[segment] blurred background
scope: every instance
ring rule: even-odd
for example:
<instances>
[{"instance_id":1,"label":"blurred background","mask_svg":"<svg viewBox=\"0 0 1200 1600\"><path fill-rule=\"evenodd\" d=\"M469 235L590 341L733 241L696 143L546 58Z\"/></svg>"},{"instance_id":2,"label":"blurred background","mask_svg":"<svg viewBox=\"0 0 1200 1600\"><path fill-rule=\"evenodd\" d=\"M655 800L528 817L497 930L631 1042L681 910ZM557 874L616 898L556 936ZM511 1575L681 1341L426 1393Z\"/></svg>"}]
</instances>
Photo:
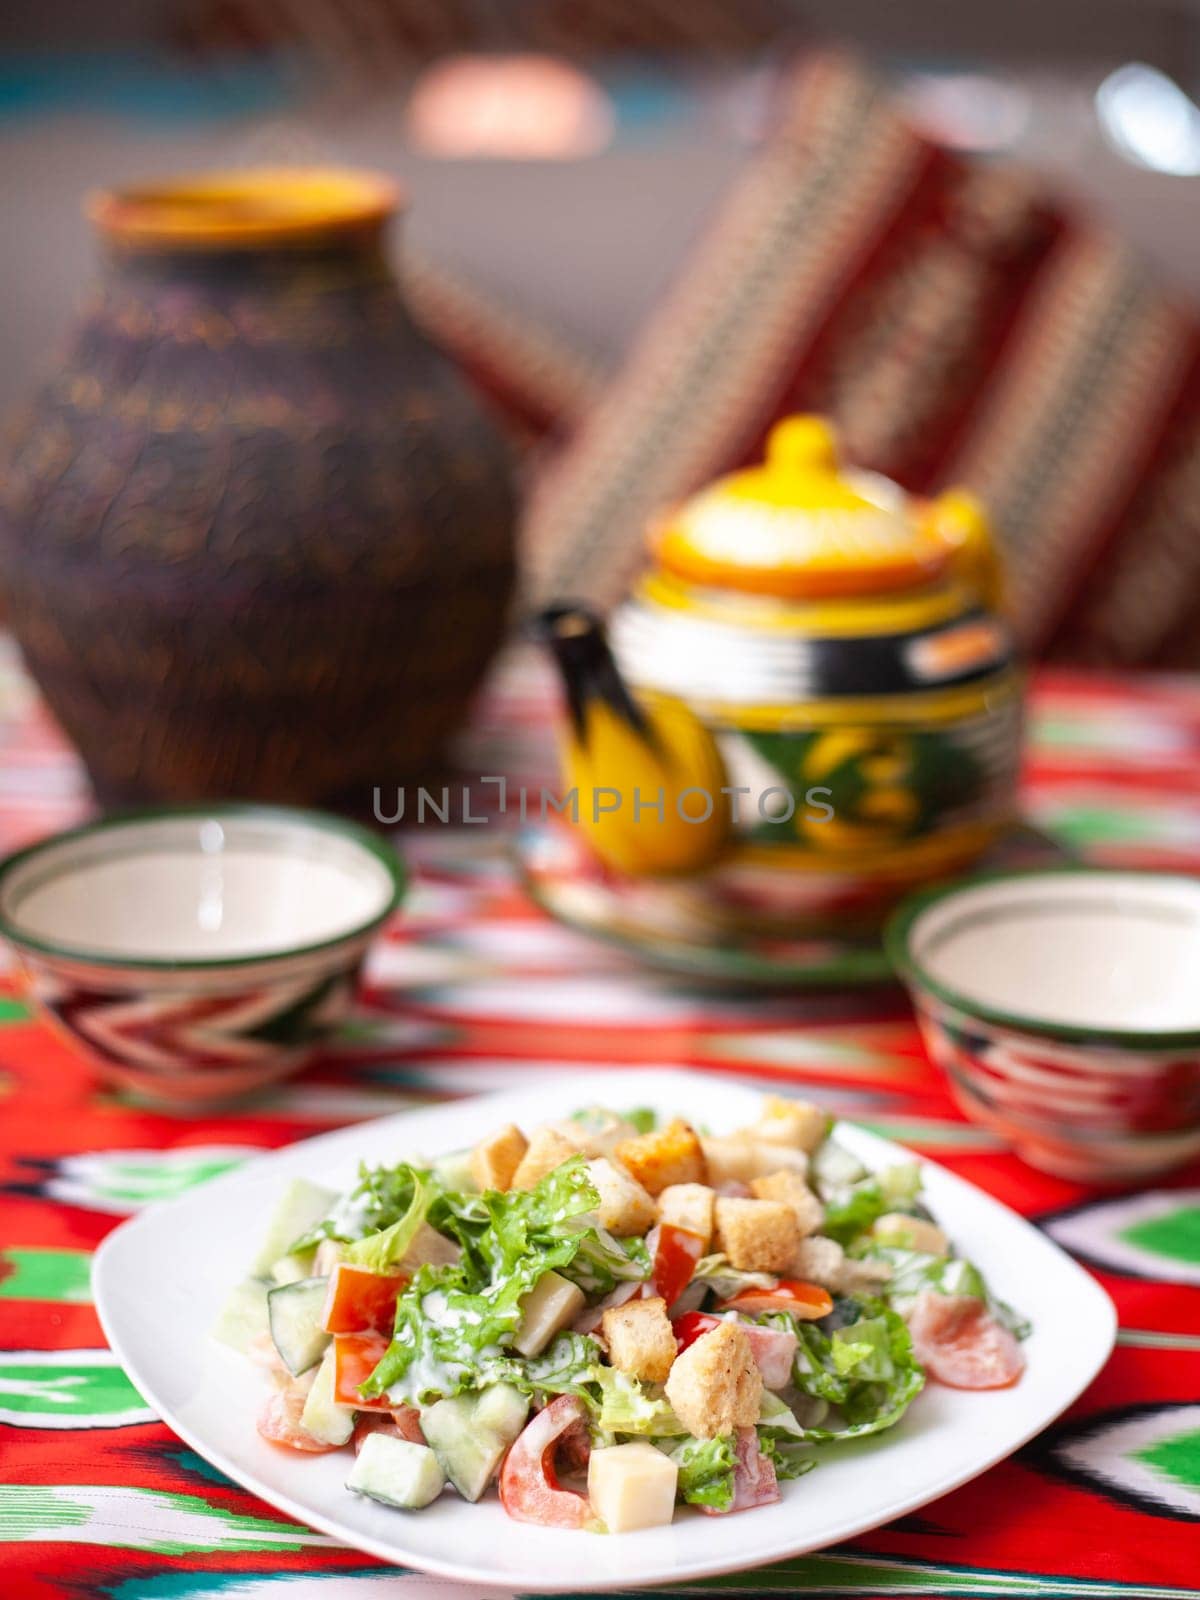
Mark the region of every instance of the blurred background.
<instances>
[{"instance_id":1,"label":"blurred background","mask_svg":"<svg viewBox=\"0 0 1200 1600\"><path fill-rule=\"evenodd\" d=\"M554 0L109 0L46 0L0 10L0 194L5 222L0 407L25 394L49 344L66 326L93 258L79 203L88 187L201 166L315 159L368 165L401 177L413 201L407 237L482 288L567 337L583 358L608 371L655 302L764 126L772 62L794 42L834 39L852 45L886 71L913 115L953 147L1019 159L1139 243L1170 284L1200 295L1200 109L1200 0L1007 0L1001 5L942 0Z\"/></svg>"}]
</instances>

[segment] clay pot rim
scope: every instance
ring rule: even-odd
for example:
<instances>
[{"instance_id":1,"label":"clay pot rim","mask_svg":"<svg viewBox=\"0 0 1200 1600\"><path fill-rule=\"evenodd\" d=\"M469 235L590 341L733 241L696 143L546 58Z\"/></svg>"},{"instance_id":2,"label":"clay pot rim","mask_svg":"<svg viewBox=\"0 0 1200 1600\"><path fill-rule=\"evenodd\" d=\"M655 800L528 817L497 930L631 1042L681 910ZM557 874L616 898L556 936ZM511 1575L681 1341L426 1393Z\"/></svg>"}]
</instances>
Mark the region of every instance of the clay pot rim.
<instances>
[{"instance_id":1,"label":"clay pot rim","mask_svg":"<svg viewBox=\"0 0 1200 1600\"><path fill-rule=\"evenodd\" d=\"M130 248L202 250L308 245L362 230L377 231L405 204L406 194L393 179L373 171L333 167L263 167L200 172L92 192L85 202L85 213L100 233L117 245Z\"/></svg>"}]
</instances>

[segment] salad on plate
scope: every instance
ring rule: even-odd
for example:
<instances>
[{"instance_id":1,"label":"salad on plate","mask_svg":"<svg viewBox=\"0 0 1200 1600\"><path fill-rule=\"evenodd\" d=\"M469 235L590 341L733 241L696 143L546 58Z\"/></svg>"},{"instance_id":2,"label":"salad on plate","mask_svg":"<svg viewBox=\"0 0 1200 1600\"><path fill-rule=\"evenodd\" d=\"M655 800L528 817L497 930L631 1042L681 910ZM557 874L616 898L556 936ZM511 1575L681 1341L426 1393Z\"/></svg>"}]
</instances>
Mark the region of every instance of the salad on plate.
<instances>
[{"instance_id":1,"label":"salad on plate","mask_svg":"<svg viewBox=\"0 0 1200 1600\"><path fill-rule=\"evenodd\" d=\"M778 1501L781 1483L817 1467L824 1449L895 1426L929 1380L969 1389L1004 1388L1021 1377L1023 1327L924 1207L917 1162L870 1173L831 1134L829 1116L811 1104L769 1097L754 1125L717 1133L643 1112L593 1108L525 1132L510 1123L464 1151L362 1169L346 1194L296 1179L282 1197L250 1276L236 1288L215 1333L263 1366L271 1382L256 1423L261 1437L286 1450L347 1453L347 1490L408 1512L428 1506L448 1488L474 1503L495 1484L506 1513L520 1522L617 1533L671 1522L679 1505L719 1516Z\"/></svg>"}]
</instances>

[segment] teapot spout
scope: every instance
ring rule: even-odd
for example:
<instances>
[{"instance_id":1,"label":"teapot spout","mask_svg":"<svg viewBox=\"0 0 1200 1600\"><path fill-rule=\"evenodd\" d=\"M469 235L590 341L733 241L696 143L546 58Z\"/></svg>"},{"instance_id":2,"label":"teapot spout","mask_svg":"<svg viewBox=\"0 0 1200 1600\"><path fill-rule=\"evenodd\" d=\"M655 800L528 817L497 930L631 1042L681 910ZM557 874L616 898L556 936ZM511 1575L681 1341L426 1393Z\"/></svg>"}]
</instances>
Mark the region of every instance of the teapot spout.
<instances>
[{"instance_id":1,"label":"teapot spout","mask_svg":"<svg viewBox=\"0 0 1200 1600\"><path fill-rule=\"evenodd\" d=\"M631 876L685 875L705 870L723 854L730 832L727 778L716 740L695 712L681 701L658 694L638 701L625 683L611 651L602 621L584 604L560 604L540 612L534 630L553 656L564 683L569 719L560 732L560 753L564 783L575 802L571 814L601 862L612 871Z\"/></svg>"},{"instance_id":2,"label":"teapot spout","mask_svg":"<svg viewBox=\"0 0 1200 1600\"><path fill-rule=\"evenodd\" d=\"M611 650L603 620L584 603L565 602L546 607L533 618L532 634L549 650L562 679L569 714L575 739L586 740L587 707L598 700L606 705L640 737L650 742L652 737L649 722L626 685Z\"/></svg>"}]
</instances>

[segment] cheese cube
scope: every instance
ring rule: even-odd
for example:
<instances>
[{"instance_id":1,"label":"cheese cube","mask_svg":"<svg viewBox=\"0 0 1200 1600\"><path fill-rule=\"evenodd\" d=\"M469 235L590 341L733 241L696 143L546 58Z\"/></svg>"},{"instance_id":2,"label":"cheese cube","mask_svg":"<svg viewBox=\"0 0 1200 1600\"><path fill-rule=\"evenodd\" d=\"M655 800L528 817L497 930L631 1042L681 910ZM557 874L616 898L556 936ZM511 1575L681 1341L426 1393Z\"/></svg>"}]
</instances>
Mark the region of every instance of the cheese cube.
<instances>
[{"instance_id":1,"label":"cheese cube","mask_svg":"<svg viewBox=\"0 0 1200 1600\"><path fill-rule=\"evenodd\" d=\"M644 1440L591 1451L588 1472L588 1496L592 1509L612 1534L666 1524L672 1521L676 1495L678 1470L674 1462L657 1448Z\"/></svg>"},{"instance_id":2,"label":"cheese cube","mask_svg":"<svg viewBox=\"0 0 1200 1600\"><path fill-rule=\"evenodd\" d=\"M512 1341L513 1348L527 1358L540 1353L555 1335L575 1319L585 1307L585 1294L575 1285L551 1270L543 1276L534 1288L521 1299L522 1320Z\"/></svg>"}]
</instances>

